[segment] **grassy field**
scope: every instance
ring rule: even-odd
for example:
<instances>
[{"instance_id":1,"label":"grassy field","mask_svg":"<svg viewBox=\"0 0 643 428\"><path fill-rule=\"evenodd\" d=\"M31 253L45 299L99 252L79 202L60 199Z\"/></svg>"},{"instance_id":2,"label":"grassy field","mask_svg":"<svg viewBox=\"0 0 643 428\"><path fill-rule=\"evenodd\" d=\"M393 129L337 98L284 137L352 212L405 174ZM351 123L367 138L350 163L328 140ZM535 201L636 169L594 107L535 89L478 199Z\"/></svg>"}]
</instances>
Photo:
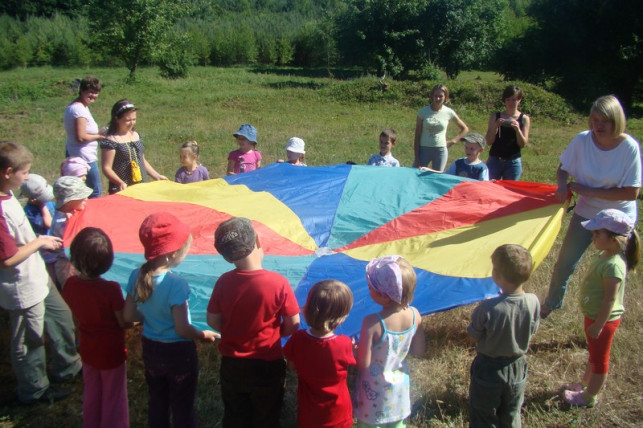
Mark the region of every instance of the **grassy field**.
<instances>
[{"instance_id":1,"label":"grassy field","mask_svg":"<svg viewBox=\"0 0 643 428\"><path fill-rule=\"evenodd\" d=\"M172 81L158 78L155 70L143 69L135 86L125 82L125 69L61 69L45 68L0 72L0 140L12 139L27 145L36 156L32 170L54 181L63 158L65 136L61 121L63 109L76 95L71 82L91 72L102 80L105 88L91 110L99 125L107 123L112 104L125 96L139 107L137 129L145 141L147 158L158 171L171 177L179 166L178 152L181 142L195 138L202 147L201 161L215 177L224 174L228 152L236 147L232 134L242 122L257 126L259 147L267 165L286 155L283 148L289 136L299 136L306 141L306 160L309 165L338 164L350 160L363 164L377 149L379 131L390 126L399 133L394 153L404 166L413 163L412 145L416 111L425 104L427 93L434 82L391 82L386 85L371 77L343 80L320 76L319 72L293 69L193 68L189 79ZM643 293L640 274L630 274L626 296L626 312L613 346L611 374L599 407L586 410L567 409L558 398L558 386L578 379L587 356L576 299L578 284L587 267L586 261L575 273L564 310L555 313L543 323L532 343L529 359L530 370L523 414L524 426L605 426L634 427L643 424L643 363L640 331L643 326ZM469 366L475 352L466 339L466 329L473 305L423 317L429 348L425 356L411 360L414 410L408 424L419 427L466 427L469 374ZM553 183L558 156L575 134L587 128L586 112L572 112L561 99L529 85L522 85L525 89L525 109L533 117L530 144L523 152L524 180ZM82 382L69 385L73 397L54 405L20 406L14 400L15 381L9 362L6 312L0 311L0 427L82 426L81 404ZM501 107L499 99L504 84L496 74L464 73L456 80L446 82L454 95L451 105L473 131L485 133L489 113ZM219 353L212 345L199 345L201 373L197 403L200 426L219 426L222 414L218 374ZM146 426L147 392L140 355L140 330L128 331L128 381L132 426ZM544 298L561 239L533 275L526 288ZM294 426L296 410L296 377L290 374L283 415L284 426ZM643 119L629 119L627 131L640 141L643 136ZM462 157L462 147L453 147L449 158Z\"/></svg>"}]
</instances>

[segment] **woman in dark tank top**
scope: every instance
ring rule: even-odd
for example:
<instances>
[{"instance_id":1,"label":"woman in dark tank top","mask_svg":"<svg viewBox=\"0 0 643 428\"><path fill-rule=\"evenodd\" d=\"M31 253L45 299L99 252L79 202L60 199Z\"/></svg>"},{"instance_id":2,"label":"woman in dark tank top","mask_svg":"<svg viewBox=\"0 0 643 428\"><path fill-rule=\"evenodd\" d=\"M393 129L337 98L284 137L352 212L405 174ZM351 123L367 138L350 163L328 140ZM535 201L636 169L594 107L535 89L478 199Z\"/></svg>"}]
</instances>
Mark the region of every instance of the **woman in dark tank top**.
<instances>
[{"instance_id":1,"label":"woman in dark tank top","mask_svg":"<svg viewBox=\"0 0 643 428\"><path fill-rule=\"evenodd\" d=\"M518 180L522 172L521 150L528 142L530 126L530 117L517 110L522 98L522 91L518 86L510 85L503 92L502 99L505 106L505 111L491 114L486 135L487 144L491 147L487 164L490 179Z\"/></svg>"}]
</instances>

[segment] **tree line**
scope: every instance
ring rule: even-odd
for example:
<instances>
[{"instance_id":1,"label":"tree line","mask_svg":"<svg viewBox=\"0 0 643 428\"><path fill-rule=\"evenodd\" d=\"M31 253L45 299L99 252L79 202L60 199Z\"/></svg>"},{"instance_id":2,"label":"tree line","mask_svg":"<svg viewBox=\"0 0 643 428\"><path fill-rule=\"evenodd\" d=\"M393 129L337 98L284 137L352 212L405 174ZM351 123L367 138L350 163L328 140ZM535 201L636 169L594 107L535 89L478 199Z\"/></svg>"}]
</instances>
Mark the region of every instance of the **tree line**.
<instances>
[{"instance_id":1,"label":"tree line","mask_svg":"<svg viewBox=\"0 0 643 428\"><path fill-rule=\"evenodd\" d=\"M437 78L444 71L450 79L465 69L494 70L507 78L527 80L556 91L581 105L601 94L614 92L627 107L640 100L643 62L643 2L636 0L338 0L89 0L5 0L0 6L0 69L45 65L62 66L127 66L133 78L139 65L158 64L164 77L184 77L190 65L216 65L255 64L308 67L356 67L384 78L409 79Z\"/></svg>"}]
</instances>

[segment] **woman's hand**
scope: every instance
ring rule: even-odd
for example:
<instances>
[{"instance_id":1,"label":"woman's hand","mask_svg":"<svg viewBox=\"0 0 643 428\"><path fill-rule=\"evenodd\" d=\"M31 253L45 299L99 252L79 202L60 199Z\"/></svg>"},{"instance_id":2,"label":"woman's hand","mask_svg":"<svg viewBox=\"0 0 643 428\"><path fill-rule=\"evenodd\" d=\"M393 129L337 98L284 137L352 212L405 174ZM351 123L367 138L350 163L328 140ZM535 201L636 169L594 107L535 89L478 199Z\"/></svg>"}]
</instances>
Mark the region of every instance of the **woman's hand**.
<instances>
[{"instance_id":1,"label":"woman's hand","mask_svg":"<svg viewBox=\"0 0 643 428\"><path fill-rule=\"evenodd\" d=\"M563 202L564 202L568 199L569 195L569 190L567 185L566 183L563 185L558 187L555 193L555 195L558 201Z\"/></svg>"}]
</instances>

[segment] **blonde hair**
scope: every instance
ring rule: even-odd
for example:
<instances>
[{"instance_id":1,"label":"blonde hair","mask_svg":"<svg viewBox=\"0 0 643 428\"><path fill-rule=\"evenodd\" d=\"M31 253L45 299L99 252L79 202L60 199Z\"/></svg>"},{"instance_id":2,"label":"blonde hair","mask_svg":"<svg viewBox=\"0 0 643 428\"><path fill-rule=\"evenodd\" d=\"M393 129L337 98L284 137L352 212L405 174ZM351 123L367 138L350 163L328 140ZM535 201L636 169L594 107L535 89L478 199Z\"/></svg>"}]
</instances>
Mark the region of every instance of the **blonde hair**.
<instances>
[{"instance_id":1,"label":"blonde hair","mask_svg":"<svg viewBox=\"0 0 643 428\"><path fill-rule=\"evenodd\" d=\"M309 290L306 302L303 310L306 321L312 328L325 331L332 331L338 327L347 317L353 305L353 295L349 287L342 282L330 279L318 282Z\"/></svg>"},{"instance_id":2,"label":"blonde hair","mask_svg":"<svg viewBox=\"0 0 643 428\"><path fill-rule=\"evenodd\" d=\"M402 257L400 257L396 262L400 269L402 278L402 294L400 304L404 306L408 306L412 302L416 286L417 279L415 271L412 266L407 260Z\"/></svg>"},{"instance_id":3,"label":"blonde hair","mask_svg":"<svg viewBox=\"0 0 643 428\"><path fill-rule=\"evenodd\" d=\"M190 149L191 153L197 157L199 156L199 147L197 142L193 140L188 140L181 145L181 149L185 148Z\"/></svg>"},{"instance_id":4,"label":"blonde hair","mask_svg":"<svg viewBox=\"0 0 643 428\"><path fill-rule=\"evenodd\" d=\"M610 136L615 139L625 133L626 123L626 118L621 104L617 98L613 95L608 95L597 98L592 105L590 112L595 112L608 119L614 126L613 134ZM591 118L589 121L589 129L592 129Z\"/></svg>"},{"instance_id":5,"label":"blonde hair","mask_svg":"<svg viewBox=\"0 0 643 428\"><path fill-rule=\"evenodd\" d=\"M431 90L429 98L432 100L433 97L435 92L439 90L440 91L444 92L445 96L445 100L444 101L445 105L450 99L450 96L449 91L446 85L442 84L436 84Z\"/></svg>"},{"instance_id":6,"label":"blonde hair","mask_svg":"<svg viewBox=\"0 0 643 428\"><path fill-rule=\"evenodd\" d=\"M620 235L605 229L609 236L615 239L624 255L628 272L635 269L639 262L640 256L640 238L635 228L628 236Z\"/></svg>"},{"instance_id":7,"label":"blonde hair","mask_svg":"<svg viewBox=\"0 0 643 428\"><path fill-rule=\"evenodd\" d=\"M164 263L159 263L160 259L165 258L165 263L168 268L176 266L179 263L172 263L176 260L179 260L186 254L190 247L192 240L192 235L189 235L183 246L174 252L161 255L154 259L146 261L140 268L135 288L135 300L138 302L144 302L150 298L154 290L154 285L152 279L152 274L153 266L158 266ZM174 253L174 257L170 260L169 256Z\"/></svg>"}]
</instances>

